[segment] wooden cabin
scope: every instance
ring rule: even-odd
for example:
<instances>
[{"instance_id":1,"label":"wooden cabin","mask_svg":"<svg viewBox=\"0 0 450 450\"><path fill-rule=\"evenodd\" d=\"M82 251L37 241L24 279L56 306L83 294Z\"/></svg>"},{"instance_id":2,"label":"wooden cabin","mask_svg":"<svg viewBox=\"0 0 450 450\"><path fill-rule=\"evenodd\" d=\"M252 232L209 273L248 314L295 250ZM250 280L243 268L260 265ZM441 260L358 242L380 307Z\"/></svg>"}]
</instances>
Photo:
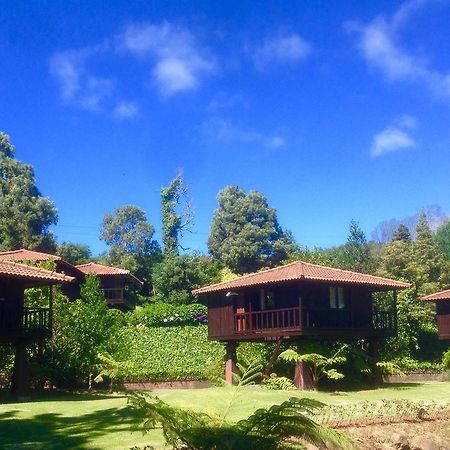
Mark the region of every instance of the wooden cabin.
<instances>
[{"instance_id":1,"label":"wooden cabin","mask_svg":"<svg viewBox=\"0 0 450 450\"><path fill-rule=\"evenodd\" d=\"M411 284L390 279L298 261L278 267L246 275L230 280L196 289L193 294L204 298L208 306L208 333L209 339L227 342L228 359L235 358L235 343L241 341L258 341L283 339L350 340L367 339L375 342L383 338L395 335L397 328L396 291L408 288ZM379 308L373 298L375 292L385 292L390 297L389 308L383 309ZM233 367L233 361L229 362L226 367ZM231 379L229 372L225 378Z\"/></svg>"},{"instance_id":2,"label":"wooden cabin","mask_svg":"<svg viewBox=\"0 0 450 450\"><path fill-rule=\"evenodd\" d=\"M436 302L436 317L438 332L438 336L440 340L450 340L450 289L449 289L432 294L428 295L422 298L423 301Z\"/></svg>"},{"instance_id":3,"label":"wooden cabin","mask_svg":"<svg viewBox=\"0 0 450 450\"><path fill-rule=\"evenodd\" d=\"M75 282L68 284L62 286L62 293L71 299L76 299L80 297L80 285L84 282L85 274L73 265L67 262L60 257L56 255L25 249L20 249L4 252L0 252L0 261L10 261L22 263L30 265L31 264L41 263L50 261L54 263L56 268L55 271L75 278Z\"/></svg>"},{"instance_id":4,"label":"wooden cabin","mask_svg":"<svg viewBox=\"0 0 450 450\"><path fill-rule=\"evenodd\" d=\"M90 274L94 274L98 276L108 305L119 307L125 306L126 302L131 300L130 292L133 287L141 287L144 283L141 281L127 270L91 262L86 264L78 265L75 267L86 275Z\"/></svg>"},{"instance_id":5,"label":"wooden cabin","mask_svg":"<svg viewBox=\"0 0 450 450\"><path fill-rule=\"evenodd\" d=\"M26 353L26 346L33 342L45 339L51 336L52 330L52 286L56 284L65 284L74 282L75 278L59 273L9 261L0 261L0 343L12 343L16 349L14 368L12 382L12 389L19 393L25 391L27 386ZM49 292L48 307L30 308L24 305L24 290L31 287L50 286Z\"/></svg>"},{"instance_id":6,"label":"wooden cabin","mask_svg":"<svg viewBox=\"0 0 450 450\"><path fill-rule=\"evenodd\" d=\"M68 285L62 285L62 293L73 300L80 298L80 286L84 281L87 274L94 274L98 276L107 302L109 306L118 307L125 307L127 303L130 304L134 303L131 293L131 287L140 287L144 284L127 270L95 263L82 264L75 266L65 261L60 257L56 255L24 249L0 252L0 261L13 261L27 264L32 263L32 264L50 261L54 262L56 267L56 272L65 274L75 278L75 282Z\"/></svg>"}]
</instances>

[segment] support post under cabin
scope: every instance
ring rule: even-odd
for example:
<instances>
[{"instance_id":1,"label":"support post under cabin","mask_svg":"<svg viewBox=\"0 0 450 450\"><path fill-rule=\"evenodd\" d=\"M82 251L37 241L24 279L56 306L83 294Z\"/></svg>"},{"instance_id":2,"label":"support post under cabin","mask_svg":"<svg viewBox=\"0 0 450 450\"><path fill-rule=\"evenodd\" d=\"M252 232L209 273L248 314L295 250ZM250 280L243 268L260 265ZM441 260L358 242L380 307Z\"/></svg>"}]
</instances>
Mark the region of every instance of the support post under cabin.
<instances>
[{"instance_id":1,"label":"support post under cabin","mask_svg":"<svg viewBox=\"0 0 450 450\"><path fill-rule=\"evenodd\" d=\"M236 373L236 363L237 359L236 352L236 341L226 341L226 352L225 375L225 380L227 384L233 384L233 373Z\"/></svg>"}]
</instances>

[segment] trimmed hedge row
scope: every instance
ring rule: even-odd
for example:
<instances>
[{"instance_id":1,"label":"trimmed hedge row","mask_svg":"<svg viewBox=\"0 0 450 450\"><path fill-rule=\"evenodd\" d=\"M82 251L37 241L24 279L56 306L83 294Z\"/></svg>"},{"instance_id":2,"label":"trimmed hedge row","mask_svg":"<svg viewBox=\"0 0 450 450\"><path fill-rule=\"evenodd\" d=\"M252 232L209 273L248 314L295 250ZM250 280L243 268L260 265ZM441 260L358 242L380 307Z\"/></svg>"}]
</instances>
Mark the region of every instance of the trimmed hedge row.
<instances>
[{"instance_id":1,"label":"trimmed hedge row","mask_svg":"<svg viewBox=\"0 0 450 450\"><path fill-rule=\"evenodd\" d=\"M209 378L211 370L221 370L225 354L224 345L217 342L207 340L207 326L182 326L162 327L128 326L121 331L120 336L127 351L129 363L125 369L124 381L155 381L178 380L200 380Z\"/></svg>"}]
</instances>

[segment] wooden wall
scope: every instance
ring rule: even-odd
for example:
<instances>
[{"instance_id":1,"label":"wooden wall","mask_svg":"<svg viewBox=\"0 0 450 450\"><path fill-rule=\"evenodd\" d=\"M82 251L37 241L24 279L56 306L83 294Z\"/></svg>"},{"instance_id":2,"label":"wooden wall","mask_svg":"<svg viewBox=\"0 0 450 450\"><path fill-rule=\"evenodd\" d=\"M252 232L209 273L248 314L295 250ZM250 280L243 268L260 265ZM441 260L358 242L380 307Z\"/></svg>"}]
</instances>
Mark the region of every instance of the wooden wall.
<instances>
[{"instance_id":1,"label":"wooden wall","mask_svg":"<svg viewBox=\"0 0 450 450\"><path fill-rule=\"evenodd\" d=\"M437 302L436 303L436 315L439 339L444 340L450 340L450 300L442 300Z\"/></svg>"}]
</instances>

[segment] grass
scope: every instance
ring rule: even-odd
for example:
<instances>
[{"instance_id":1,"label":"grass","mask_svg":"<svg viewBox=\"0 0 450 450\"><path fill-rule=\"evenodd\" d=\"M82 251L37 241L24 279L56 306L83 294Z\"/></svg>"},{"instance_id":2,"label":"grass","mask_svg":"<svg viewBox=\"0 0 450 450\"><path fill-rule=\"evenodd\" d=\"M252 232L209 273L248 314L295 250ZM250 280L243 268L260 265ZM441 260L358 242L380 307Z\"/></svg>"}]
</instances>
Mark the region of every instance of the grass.
<instances>
[{"instance_id":1,"label":"grass","mask_svg":"<svg viewBox=\"0 0 450 450\"><path fill-rule=\"evenodd\" d=\"M41 450L46 449L128 449L134 446L154 445L158 449L163 448L163 439L159 430L155 430L144 436L140 431L135 429L136 415L126 406L126 397L118 395L111 396L99 395L52 393L19 403L7 402L0 404L0 448L7 450L26 449ZM228 415L228 420L236 420L250 415L255 409L278 403L294 395L314 398L328 404L348 404L363 401L373 401L402 399L415 400L434 400L440 402L450 402L450 382L417 383L393 384L374 390L329 393L323 392L273 391L263 390L257 387L247 387L242 389ZM220 413L225 411L235 391L233 388L210 388L197 390L161 390L153 393L169 403L211 412Z\"/></svg>"}]
</instances>

